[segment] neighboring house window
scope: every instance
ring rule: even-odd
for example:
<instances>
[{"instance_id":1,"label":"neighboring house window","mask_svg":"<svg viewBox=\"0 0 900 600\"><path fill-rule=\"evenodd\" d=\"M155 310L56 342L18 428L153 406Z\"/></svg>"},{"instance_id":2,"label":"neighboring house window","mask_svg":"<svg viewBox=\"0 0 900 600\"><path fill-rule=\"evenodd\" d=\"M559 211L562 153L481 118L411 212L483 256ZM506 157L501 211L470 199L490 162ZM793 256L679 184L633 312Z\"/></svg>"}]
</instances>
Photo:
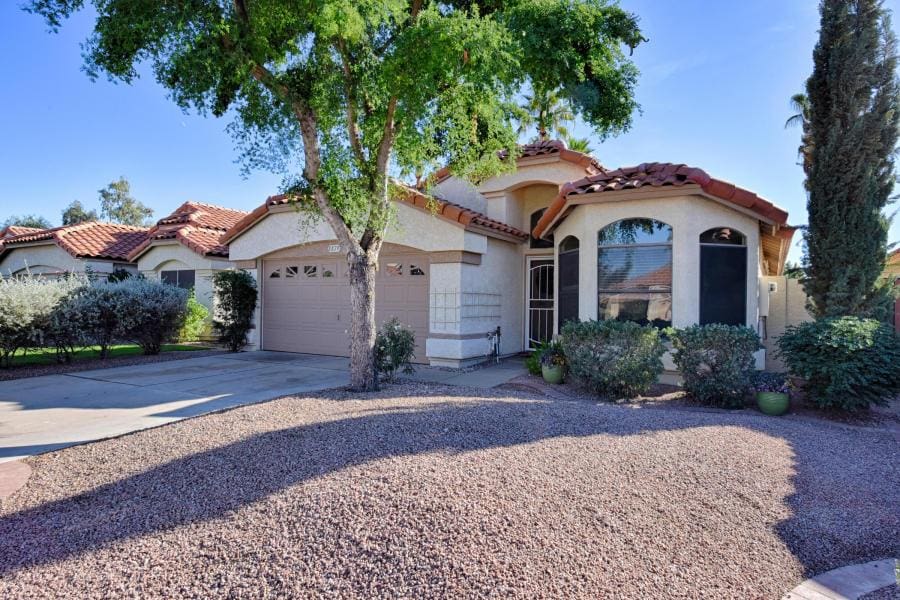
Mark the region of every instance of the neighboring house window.
<instances>
[{"instance_id":1,"label":"neighboring house window","mask_svg":"<svg viewBox=\"0 0 900 600\"><path fill-rule=\"evenodd\" d=\"M598 319L603 320L611 319L649 324L660 328L672 325L672 227L666 224L652 219L637 218L618 221L602 229L598 234Z\"/></svg>"},{"instance_id":2,"label":"neighboring house window","mask_svg":"<svg viewBox=\"0 0 900 600\"><path fill-rule=\"evenodd\" d=\"M195 270L165 270L160 273L161 281L185 289L190 289L195 287Z\"/></svg>"},{"instance_id":3,"label":"neighboring house window","mask_svg":"<svg viewBox=\"0 0 900 600\"><path fill-rule=\"evenodd\" d=\"M720 323L730 325L746 325L747 271L747 254L746 239L743 234L731 228L720 227L708 230L700 235L700 324Z\"/></svg>"},{"instance_id":4,"label":"neighboring house window","mask_svg":"<svg viewBox=\"0 0 900 600\"><path fill-rule=\"evenodd\" d=\"M532 236L530 238L530 248L535 249L550 248L554 248L554 243L553 234L546 236L546 239L539 239ZM534 230L538 222L547 209L545 208L534 212L530 218L530 228L529 233Z\"/></svg>"},{"instance_id":5,"label":"neighboring house window","mask_svg":"<svg viewBox=\"0 0 900 600\"><path fill-rule=\"evenodd\" d=\"M578 239L573 236L568 236L559 244L558 267L558 284L559 288L558 299L558 326L560 330L567 321L578 321L579 293L579 254L580 244Z\"/></svg>"}]
</instances>

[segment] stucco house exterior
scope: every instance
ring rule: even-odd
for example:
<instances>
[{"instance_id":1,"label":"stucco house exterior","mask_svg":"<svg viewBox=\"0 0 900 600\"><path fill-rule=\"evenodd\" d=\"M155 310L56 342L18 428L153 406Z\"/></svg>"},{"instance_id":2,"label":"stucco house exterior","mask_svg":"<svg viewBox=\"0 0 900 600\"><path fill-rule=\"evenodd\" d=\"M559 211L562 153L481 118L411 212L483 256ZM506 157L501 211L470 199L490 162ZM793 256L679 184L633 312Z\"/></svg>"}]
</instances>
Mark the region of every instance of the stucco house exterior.
<instances>
[{"instance_id":1,"label":"stucco house exterior","mask_svg":"<svg viewBox=\"0 0 900 600\"><path fill-rule=\"evenodd\" d=\"M106 277L118 268L137 274L137 265L127 257L146 237L147 229L103 222L86 222L74 225L22 232L3 238L0 242L0 274L5 277L22 275L28 273L45 277L56 277L71 273L82 274L90 272L99 277Z\"/></svg>"},{"instance_id":2,"label":"stucco house exterior","mask_svg":"<svg viewBox=\"0 0 900 600\"><path fill-rule=\"evenodd\" d=\"M394 315L416 331L417 362L456 368L484 360L499 336L499 354L514 354L553 336L567 319L618 318L664 326L714 322L743 324L764 332L770 289L765 277L781 275L794 228L787 225L788 213L758 195L682 164L655 163L610 170L588 155L570 150L560 141L523 145L515 172L499 175L475 186L442 170L428 193L404 186L395 201L396 219L387 234L376 280L376 318L380 323ZM234 225L220 241L229 246L229 260L255 274L261 291L254 345L263 349L339 355L349 354L349 286L343 250L326 223L301 214L287 197L275 196ZM766 363L764 350L757 359L760 368Z\"/></svg>"},{"instance_id":3,"label":"stucco house exterior","mask_svg":"<svg viewBox=\"0 0 900 600\"><path fill-rule=\"evenodd\" d=\"M148 231L141 242L129 254L129 260L137 265L137 269L146 277L167 282L188 289L194 288L196 299L208 309L212 315L214 307L212 276L216 271L230 269L235 265L228 259L228 247L219 241L225 232L248 214L247 212L199 202L187 201L169 215L160 220Z\"/></svg>"}]
</instances>

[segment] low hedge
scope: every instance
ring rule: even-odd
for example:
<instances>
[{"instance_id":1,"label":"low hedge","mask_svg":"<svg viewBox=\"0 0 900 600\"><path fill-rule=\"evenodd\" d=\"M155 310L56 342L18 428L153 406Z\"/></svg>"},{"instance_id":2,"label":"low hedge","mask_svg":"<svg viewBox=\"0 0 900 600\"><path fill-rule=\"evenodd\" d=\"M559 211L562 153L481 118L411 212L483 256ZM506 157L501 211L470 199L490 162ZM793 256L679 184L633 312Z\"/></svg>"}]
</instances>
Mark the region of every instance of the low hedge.
<instances>
[{"instance_id":1,"label":"low hedge","mask_svg":"<svg viewBox=\"0 0 900 600\"><path fill-rule=\"evenodd\" d=\"M849 317L822 319L788 327L778 341L779 354L793 375L804 379L808 399L820 408L836 408L846 410L866 409L871 405L885 405L900 392L900 337L890 328L877 320Z\"/></svg>"},{"instance_id":2,"label":"low hedge","mask_svg":"<svg viewBox=\"0 0 900 600\"><path fill-rule=\"evenodd\" d=\"M569 322L562 329L559 339L567 360L570 374L581 384L597 394L610 398L630 398L646 393L657 380L663 369L662 357L666 350L658 330L650 326L643 326L636 323L605 320L600 321Z\"/></svg>"}]
</instances>

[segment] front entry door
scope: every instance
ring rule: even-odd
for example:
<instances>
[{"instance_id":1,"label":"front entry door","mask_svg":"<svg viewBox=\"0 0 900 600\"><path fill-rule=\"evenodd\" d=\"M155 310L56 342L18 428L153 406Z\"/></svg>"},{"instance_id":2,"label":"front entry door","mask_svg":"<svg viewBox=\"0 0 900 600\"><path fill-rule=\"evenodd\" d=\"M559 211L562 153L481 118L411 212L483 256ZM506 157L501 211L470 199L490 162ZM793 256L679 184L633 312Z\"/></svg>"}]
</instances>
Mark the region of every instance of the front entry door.
<instances>
[{"instance_id":1,"label":"front entry door","mask_svg":"<svg viewBox=\"0 0 900 600\"><path fill-rule=\"evenodd\" d=\"M526 334L528 347L533 349L538 343L550 340L553 336L554 318L554 260L543 258L528 258L527 294L527 309L526 320L527 330Z\"/></svg>"}]
</instances>

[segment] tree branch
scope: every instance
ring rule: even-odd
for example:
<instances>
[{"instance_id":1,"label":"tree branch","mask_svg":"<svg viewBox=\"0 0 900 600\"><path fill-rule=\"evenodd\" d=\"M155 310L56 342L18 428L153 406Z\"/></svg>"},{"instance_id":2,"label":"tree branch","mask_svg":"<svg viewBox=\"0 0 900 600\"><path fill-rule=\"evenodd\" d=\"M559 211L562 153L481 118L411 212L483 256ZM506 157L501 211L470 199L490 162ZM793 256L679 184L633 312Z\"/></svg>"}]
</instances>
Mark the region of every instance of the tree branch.
<instances>
[{"instance_id":1,"label":"tree branch","mask_svg":"<svg viewBox=\"0 0 900 600\"><path fill-rule=\"evenodd\" d=\"M367 162L360 139L359 134L355 104L356 100L356 95L353 83L352 74L346 48L344 41L339 39L337 42L337 48L342 60L342 68L344 75L344 80L345 92L347 99L347 109L346 111L348 135L351 147L362 168Z\"/></svg>"}]
</instances>

